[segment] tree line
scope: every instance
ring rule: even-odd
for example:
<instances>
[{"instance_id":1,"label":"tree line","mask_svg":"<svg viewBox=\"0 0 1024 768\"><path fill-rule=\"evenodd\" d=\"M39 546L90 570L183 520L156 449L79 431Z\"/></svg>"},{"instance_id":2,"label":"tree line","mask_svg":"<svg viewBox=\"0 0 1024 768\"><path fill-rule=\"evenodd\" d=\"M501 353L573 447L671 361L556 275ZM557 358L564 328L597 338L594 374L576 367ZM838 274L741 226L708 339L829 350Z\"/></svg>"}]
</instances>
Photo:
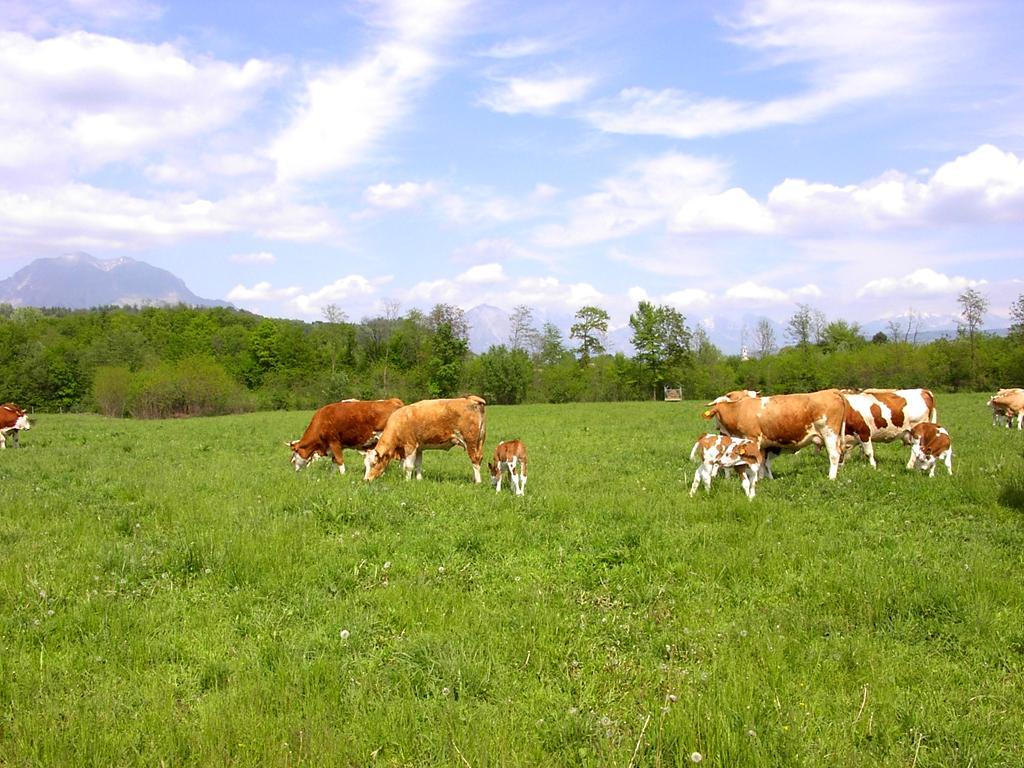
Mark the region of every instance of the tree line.
<instances>
[{"instance_id":1,"label":"tree line","mask_svg":"<svg viewBox=\"0 0 1024 768\"><path fill-rule=\"evenodd\" d=\"M960 295L961 323L955 338L914 344L913 315L868 339L856 323L828 319L821 310L801 303L785 326L784 339L776 339L772 324L762 320L753 330L750 354L727 355L713 345L702 326L690 327L678 309L641 300L629 319L633 354L607 351L608 312L597 306L580 307L567 337L552 323L537 324L530 306L515 307L507 340L478 355L469 352L469 327L462 309L439 303L428 313L413 309L401 315L394 304L378 316L351 323L338 306L327 306L320 321L310 322L268 318L232 308L162 307L104 307L87 310L45 309L0 305L0 399L43 411L94 410L108 415L144 418L215 414L268 409L307 409L349 397L367 399L396 396L408 401L473 392L496 404L660 399L666 386L681 387L685 398L708 398L739 387L771 392L807 391L829 387L925 386L942 391L983 391L1024 383L1024 294L1012 305L1010 335L998 336L984 332L987 297L972 288Z\"/></svg>"}]
</instances>

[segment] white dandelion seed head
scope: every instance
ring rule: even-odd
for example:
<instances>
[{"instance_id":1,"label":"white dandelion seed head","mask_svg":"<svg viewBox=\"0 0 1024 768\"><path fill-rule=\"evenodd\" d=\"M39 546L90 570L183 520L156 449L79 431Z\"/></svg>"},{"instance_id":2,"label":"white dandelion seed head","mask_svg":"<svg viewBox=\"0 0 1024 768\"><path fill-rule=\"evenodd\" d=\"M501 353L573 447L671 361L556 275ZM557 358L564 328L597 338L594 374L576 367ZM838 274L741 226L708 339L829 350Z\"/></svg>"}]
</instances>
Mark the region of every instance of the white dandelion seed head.
<instances>
[{"instance_id":1,"label":"white dandelion seed head","mask_svg":"<svg viewBox=\"0 0 1024 768\"><path fill-rule=\"evenodd\" d=\"M692 762L697 763L702 761L703 757L700 752L696 752L691 753L690 758Z\"/></svg>"},{"instance_id":2,"label":"white dandelion seed head","mask_svg":"<svg viewBox=\"0 0 1024 768\"><path fill-rule=\"evenodd\" d=\"M346 640L350 637L350 633L348 629L341 629L339 635L342 640Z\"/></svg>"}]
</instances>

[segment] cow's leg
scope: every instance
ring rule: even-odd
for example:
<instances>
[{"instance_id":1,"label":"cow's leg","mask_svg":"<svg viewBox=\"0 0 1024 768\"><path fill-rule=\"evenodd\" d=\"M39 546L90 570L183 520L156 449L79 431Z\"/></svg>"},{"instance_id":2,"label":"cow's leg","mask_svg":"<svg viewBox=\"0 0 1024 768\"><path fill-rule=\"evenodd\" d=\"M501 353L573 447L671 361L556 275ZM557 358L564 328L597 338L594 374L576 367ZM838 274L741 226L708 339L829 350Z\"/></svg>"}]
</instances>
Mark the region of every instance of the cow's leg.
<instances>
[{"instance_id":1,"label":"cow's leg","mask_svg":"<svg viewBox=\"0 0 1024 768\"><path fill-rule=\"evenodd\" d=\"M742 469L742 484L744 491L749 499L753 499L755 495L755 488L758 471L746 464Z\"/></svg>"},{"instance_id":2,"label":"cow's leg","mask_svg":"<svg viewBox=\"0 0 1024 768\"><path fill-rule=\"evenodd\" d=\"M504 462L499 460L498 465L498 469L496 487L496 493L500 493L503 479L505 473L506 467Z\"/></svg>"},{"instance_id":3,"label":"cow's leg","mask_svg":"<svg viewBox=\"0 0 1024 768\"><path fill-rule=\"evenodd\" d=\"M6 447L6 439L3 431L0 431L0 449L5 449Z\"/></svg>"},{"instance_id":4,"label":"cow's leg","mask_svg":"<svg viewBox=\"0 0 1024 768\"><path fill-rule=\"evenodd\" d=\"M12 443L14 448L20 448L20 430L16 429L12 431Z\"/></svg>"},{"instance_id":5,"label":"cow's leg","mask_svg":"<svg viewBox=\"0 0 1024 768\"><path fill-rule=\"evenodd\" d=\"M875 460L872 441L870 439L860 445L872 468L877 469L877 465Z\"/></svg>"},{"instance_id":6,"label":"cow's leg","mask_svg":"<svg viewBox=\"0 0 1024 768\"><path fill-rule=\"evenodd\" d=\"M344 463L343 452L340 442L329 442L329 448L331 452L332 460L337 467L340 474L344 475L346 471Z\"/></svg>"},{"instance_id":7,"label":"cow's leg","mask_svg":"<svg viewBox=\"0 0 1024 768\"><path fill-rule=\"evenodd\" d=\"M423 449L418 447L415 452L415 464L416 480L423 480L422 470Z\"/></svg>"},{"instance_id":8,"label":"cow's leg","mask_svg":"<svg viewBox=\"0 0 1024 768\"><path fill-rule=\"evenodd\" d=\"M712 482L717 475L720 466L716 463L705 463L703 467L702 477L705 489L705 491L709 493Z\"/></svg>"},{"instance_id":9,"label":"cow's leg","mask_svg":"<svg viewBox=\"0 0 1024 768\"><path fill-rule=\"evenodd\" d=\"M950 447L945 453L944 458L944 462L947 468L949 475L953 475L952 464L952 450Z\"/></svg>"},{"instance_id":10,"label":"cow's leg","mask_svg":"<svg viewBox=\"0 0 1024 768\"><path fill-rule=\"evenodd\" d=\"M518 475L518 482L517 495L522 496L525 494L525 487L526 481L525 466L520 463Z\"/></svg>"},{"instance_id":11,"label":"cow's leg","mask_svg":"<svg viewBox=\"0 0 1024 768\"><path fill-rule=\"evenodd\" d=\"M836 480L840 461L840 436L833 433L826 433L823 437L823 439L830 463L829 472L828 476L830 480Z\"/></svg>"},{"instance_id":12,"label":"cow's leg","mask_svg":"<svg viewBox=\"0 0 1024 768\"><path fill-rule=\"evenodd\" d=\"M474 483L478 484L481 483L481 467L483 456L483 439L481 438L478 445L472 446L462 443L465 447L473 468Z\"/></svg>"},{"instance_id":13,"label":"cow's leg","mask_svg":"<svg viewBox=\"0 0 1024 768\"><path fill-rule=\"evenodd\" d=\"M1022 423L1024 423L1024 411L1022 411L1017 414L1017 429L1020 430L1022 429Z\"/></svg>"},{"instance_id":14,"label":"cow's leg","mask_svg":"<svg viewBox=\"0 0 1024 768\"><path fill-rule=\"evenodd\" d=\"M770 451L766 451L764 455L764 460L759 471L761 478L766 476L770 479L775 480L771 468L770 463L773 455Z\"/></svg>"},{"instance_id":15,"label":"cow's leg","mask_svg":"<svg viewBox=\"0 0 1024 768\"><path fill-rule=\"evenodd\" d=\"M695 471L694 476L689 495L694 496L701 482L704 466L703 462Z\"/></svg>"}]
</instances>

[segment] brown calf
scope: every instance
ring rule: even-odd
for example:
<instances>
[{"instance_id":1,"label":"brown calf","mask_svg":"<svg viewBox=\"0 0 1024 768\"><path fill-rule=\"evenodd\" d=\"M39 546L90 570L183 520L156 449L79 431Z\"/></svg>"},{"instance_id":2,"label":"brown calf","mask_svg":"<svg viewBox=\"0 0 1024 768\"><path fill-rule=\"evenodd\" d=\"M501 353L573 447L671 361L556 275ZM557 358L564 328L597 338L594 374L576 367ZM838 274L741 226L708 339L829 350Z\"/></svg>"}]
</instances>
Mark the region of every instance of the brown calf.
<instances>
[{"instance_id":1,"label":"brown calf","mask_svg":"<svg viewBox=\"0 0 1024 768\"><path fill-rule=\"evenodd\" d=\"M526 447L519 439L499 442L495 448L492 462L488 462L492 485L496 487L496 492L500 494L502 479L505 473L509 475L511 485L516 495L520 496L524 495L527 478L527 465L528 461Z\"/></svg>"}]
</instances>

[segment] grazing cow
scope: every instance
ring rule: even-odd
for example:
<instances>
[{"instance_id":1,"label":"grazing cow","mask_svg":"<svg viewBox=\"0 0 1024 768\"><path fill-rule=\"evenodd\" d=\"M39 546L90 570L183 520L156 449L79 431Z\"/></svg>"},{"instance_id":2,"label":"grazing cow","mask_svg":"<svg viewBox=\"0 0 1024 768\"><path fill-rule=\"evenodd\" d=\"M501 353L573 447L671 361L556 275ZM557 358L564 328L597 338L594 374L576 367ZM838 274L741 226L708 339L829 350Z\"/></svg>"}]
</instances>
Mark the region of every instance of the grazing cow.
<instances>
[{"instance_id":1,"label":"grazing cow","mask_svg":"<svg viewBox=\"0 0 1024 768\"><path fill-rule=\"evenodd\" d=\"M27 430L31 427L25 411L13 403L6 403L0 406L0 449L6 449L6 434L10 432L14 447L19 447L19 430Z\"/></svg>"},{"instance_id":2,"label":"grazing cow","mask_svg":"<svg viewBox=\"0 0 1024 768\"><path fill-rule=\"evenodd\" d=\"M761 465L764 459L762 452L754 441L746 438L735 438L725 435L705 434L696 441L690 455L692 462L699 452L701 456L701 464L695 472L689 495L694 496L702 480L706 489L709 493L712 479L718 474L720 468L732 468L740 474L743 488L748 498L752 500L755 495L755 488Z\"/></svg>"},{"instance_id":3,"label":"grazing cow","mask_svg":"<svg viewBox=\"0 0 1024 768\"><path fill-rule=\"evenodd\" d=\"M1022 429L1022 423L1024 423L1024 389L1018 388L1005 388L998 391L987 403L993 412L993 425L1003 424L1009 429L1016 418L1018 430Z\"/></svg>"},{"instance_id":4,"label":"grazing cow","mask_svg":"<svg viewBox=\"0 0 1024 768\"><path fill-rule=\"evenodd\" d=\"M938 461L942 461L952 476L952 451L950 435L945 428L929 422L924 422L915 426L911 431L912 444L910 458L907 465L907 469L920 469L928 472L930 478L934 476L935 466Z\"/></svg>"},{"instance_id":5,"label":"grazing cow","mask_svg":"<svg viewBox=\"0 0 1024 768\"><path fill-rule=\"evenodd\" d=\"M873 443L901 439L908 443L910 430L918 423L934 422L937 416L934 397L930 391L925 389L894 390L882 389L844 390L842 395L846 401L846 419L843 458L850 449L859 444L873 468L877 468L873 451Z\"/></svg>"},{"instance_id":6,"label":"grazing cow","mask_svg":"<svg viewBox=\"0 0 1024 768\"><path fill-rule=\"evenodd\" d=\"M297 472L316 457L330 455L341 474L345 473L343 450L347 448L365 452L375 445L390 415L404 405L403 401L396 398L372 401L348 400L326 405L316 411L301 438L285 443L292 449L291 462Z\"/></svg>"},{"instance_id":7,"label":"grazing cow","mask_svg":"<svg viewBox=\"0 0 1024 768\"><path fill-rule=\"evenodd\" d=\"M392 460L402 458L407 481L415 470L417 481L422 479L422 454L425 449L449 449L457 445L465 448L473 467L474 483L481 483L480 467L482 460L485 435L485 400L477 396L470 395L462 398L428 400L420 401L400 408L392 414L375 447L365 454L365 480L371 481L380 476Z\"/></svg>"},{"instance_id":8,"label":"grazing cow","mask_svg":"<svg viewBox=\"0 0 1024 768\"><path fill-rule=\"evenodd\" d=\"M703 415L706 419L716 418L720 432L735 437L745 437L755 441L764 454L761 472L771 478L770 460L773 453L784 451L795 451L809 444L824 445L830 461L829 478L836 479L840 463L842 437L844 433L846 403L839 390L830 389L811 393L790 394L762 397L751 391L735 391L713 400Z\"/></svg>"},{"instance_id":9,"label":"grazing cow","mask_svg":"<svg viewBox=\"0 0 1024 768\"><path fill-rule=\"evenodd\" d=\"M496 492L500 494L503 475L508 474L512 488L517 496L524 495L527 478L527 453L526 446L519 439L499 442L495 448L492 462L488 462L492 485L496 487Z\"/></svg>"}]
</instances>

